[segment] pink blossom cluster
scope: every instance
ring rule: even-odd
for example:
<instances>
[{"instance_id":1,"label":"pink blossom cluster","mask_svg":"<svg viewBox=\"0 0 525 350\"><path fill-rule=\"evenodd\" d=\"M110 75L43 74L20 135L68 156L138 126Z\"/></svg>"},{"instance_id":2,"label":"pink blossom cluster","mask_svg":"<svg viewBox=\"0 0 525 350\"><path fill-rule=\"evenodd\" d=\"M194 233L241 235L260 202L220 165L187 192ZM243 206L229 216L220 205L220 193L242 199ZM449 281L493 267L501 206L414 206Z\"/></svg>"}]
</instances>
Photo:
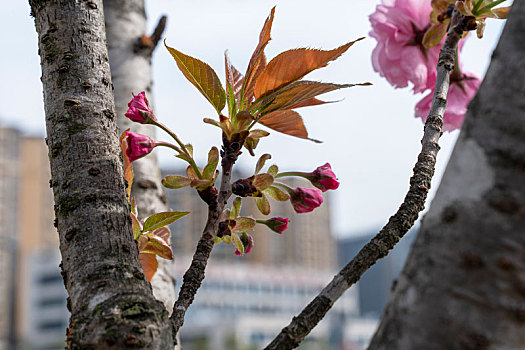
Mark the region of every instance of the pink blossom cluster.
<instances>
[{"instance_id":1,"label":"pink blossom cluster","mask_svg":"<svg viewBox=\"0 0 525 350\"><path fill-rule=\"evenodd\" d=\"M432 90L416 105L415 116L425 121L429 112L437 74L436 69L439 54L442 44L429 48L423 47L423 39L425 32L430 26L430 14L432 9L430 0L383 0L370 17L372 28L370 35L377 40L377 45L372 54L372 63L374 70L387 80L395 88L407 87L410 82L412 84L414 93L421 93L427 90ZM459 128L463 122L468 104L475 94L480 84L479 78L471 73L459 73L459 66L452 79L447 98L448 104L444 117L443 131L451 131ZM462 49L463 44L461 41L458 51Z\"/></svg>"}]
</instances>

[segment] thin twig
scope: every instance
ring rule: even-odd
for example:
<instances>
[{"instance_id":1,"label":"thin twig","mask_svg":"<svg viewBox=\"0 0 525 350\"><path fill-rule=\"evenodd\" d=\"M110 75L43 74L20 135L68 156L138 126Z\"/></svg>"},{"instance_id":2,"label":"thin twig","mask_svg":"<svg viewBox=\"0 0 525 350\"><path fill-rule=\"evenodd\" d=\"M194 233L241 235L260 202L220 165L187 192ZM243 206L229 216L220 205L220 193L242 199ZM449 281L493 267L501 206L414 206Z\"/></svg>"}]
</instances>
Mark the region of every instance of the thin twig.
<instances>
[{"instance_id":1,"label":"thin twig","mask_svg":"<svg viewBox=\"0 0 525 350\"><path fill-rule=\"evenodd\" d=\"M414 173L410 180L410 188L402 204L396 213L376 236L367 244L358 253L304 309L298 316L293 318L290 324L283 329L265 349L270 350L294 349L303 340L325 315L335 302L346 290L360 279L361 275L379 259L385 256L408 231L417 219L420 212L424 209L424 204L430 187L439 148L438 141L442 133L443 117L446 106L446 98L449 86L449 74L453 71L457 45L465 28L462 22L463 18L456 9L451 21L452 25L440 54L437 67L437 79L431 109L425 125L421 151L414 169Z\"/></svg>"},{"instance_id":2,"label":"thin twig","mask_svg":"<svg viewBox=\"0 0 525 350\"><path fill-rule=\"evenodd\" d=\"M232 136L232 140L228 140L223 134L223 150L221 151L222 159L221 163L222 171L221 181L219 193L217 195L215 187L208 188L211 193L199 193L208 205L208 217L205 228L198 244L190 266L183 276L183 283L180 290L178 299L175 303L172 314L170 318L172 322L173 334L177 334L184 321L185 314L192 302L205 277L205 269L214 244L214 239L217 232L221 214L228 199L231 195L231 176L232 168L239 154L247 133L242 135L236 134Z\"/></svg>"}]
</instances>

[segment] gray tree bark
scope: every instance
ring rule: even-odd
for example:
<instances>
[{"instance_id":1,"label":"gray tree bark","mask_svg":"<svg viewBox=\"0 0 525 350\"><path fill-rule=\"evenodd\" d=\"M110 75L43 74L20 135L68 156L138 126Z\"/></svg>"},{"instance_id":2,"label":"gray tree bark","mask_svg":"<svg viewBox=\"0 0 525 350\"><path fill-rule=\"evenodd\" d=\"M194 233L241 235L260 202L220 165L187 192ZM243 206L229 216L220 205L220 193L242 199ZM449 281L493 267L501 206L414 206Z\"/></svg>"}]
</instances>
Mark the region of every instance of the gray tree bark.
<instances>
[{"instance_id":1,"label":"gray tree bark","mask_svg":"<svg viewBox=\"0 0 525 350\"><path fill-rule=\"evenodd\" d=\"M151 61L156 42L161 37L146 37L146 16L144 4L144 0L104 0L104 10L109 57L114 90L117 121L121 132L129 128L131 132L142 134L155 139L155 126L136 123L129 120L124 115L128 108L127 104L132 97L131 92L137 94L143 90L152 106L152 78ZM140 220L158 212L168 211L167 200L160 181L161 177L155 153L133 162L134 177L131 195L135 197ZM171 261L157 257L159 267L151 282L154 296L165 305L166 309L171 312L175 299L173 268ZM165 19L161 19L160 26L164 23Z\"/></svg>"},{"instance_id":2,"label":"gray tree bark","mask_svg":"<svg viewBox=\"0 0 525 350\"><path fill-rule=\"evenodd\" d=\"M470 106L465 122L437 194L422 224L418 237L384 314L380 326L368 349L402 350L411 349L525 349L525 102L525 43L522 38L525 28L525 1L515 0L512 9L482 86Z\"/></svg>"},{"instance_id":3,"label":"gray tree bark","mask_svg":"<svg viewBox=\"0 0 525 350\"><path fill-rule=\"evenodd\" d=\"M69 295L68 306L72 314L67 334L67 346L72 349L131 348L169 348L173 342L170 321L162 304L154 299L150 286L144 279L138 259L138 252L131 233L131 226L123 179L110 71L106 44L102 0L83 1L79 0L29 0L39 38L47 132L55 205L56 224L59 232L64 282Z\"/></svg>"}]
</instances>

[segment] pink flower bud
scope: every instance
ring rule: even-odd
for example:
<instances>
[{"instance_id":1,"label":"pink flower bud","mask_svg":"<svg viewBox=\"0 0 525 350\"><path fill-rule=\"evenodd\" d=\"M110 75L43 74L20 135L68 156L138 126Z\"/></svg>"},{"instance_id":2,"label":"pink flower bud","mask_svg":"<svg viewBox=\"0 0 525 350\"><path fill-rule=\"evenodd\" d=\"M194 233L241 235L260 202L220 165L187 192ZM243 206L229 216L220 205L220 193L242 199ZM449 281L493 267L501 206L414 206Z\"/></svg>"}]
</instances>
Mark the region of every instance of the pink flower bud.
<instances>
[{"instance_id":1,"label":"pink flower bud","mask_svg":"<svg viewBox=\"0 0 525 350\"><path fill-rule=\"evenodd\" d=\"M242 234L240 237L242 243L244 248L244 254L248 254L252 249L254 245L254 241L252 236L246 233L242 233ZM237 249L236 248L235 255L244 255Z\"/></svg>"},{"instance_id":2,"label":"pink flower bud","mask_svg":"<svg viewBox=\"0 0 525 350\"><path fill-rule=\"evenodd\" d=\"M258 220L257 222L265 225L272 230L277 233L281 234L287 229L289 221L291 221L287 218L275 217L268 220Z\"/></svg>"},{"instance_id":3,"label":"pink flower bud","mask_svg":"<svg viewBox=\"0 0 525 350\"><path fill-rule=\"evenodd\" d=\"M447 98L447 105L443 120L443 131L452 131L461 127L466 113L468 105L476 93L481 82L479 78L472 73L464 74L461 80L451 80ZM421 118L425 123L428 116L431 106L434 91L431 92L418 102L415 108L415 116Z\"/></svg>"},{"instance_id":4,"label":"pink flower bud","mask_svg":"<svg viewBox=\"0 0 525 350\"><path fill-rule=\"evenodd\" d=\"M128 110L125 114L125 116L133 121L144 124L152 120L156 120L153 114L153 112L149 107L148 101L145 96L145 92L144 91L133 97L133 98L128 104Z\"/></svg>"},{"instance_id":5,"label":"pink flower bud","mask_svg":"<svg viewBox=\"0 0 525 350\"><path fill-rule=\"evenodd\" d=\"M298 213L303 213L310 212L321 205L323 201L322 193L319 189L301 188L297 188L292 190L290 194L290 199L295 211Z\"/></svg>"},{"instance_id":6,"label":"pink flower bud","mask_svg":"<svg viewBox=\"0 0 525 350\"><path fill-rule=\"evenodd\" d=\"M336 178L336 176L332 170L330 164L326 163L325 165L319 167L313 172L311 174L308 178L314 186L320 189L324 192L328 190L334 190L339 187L339 183Z\"/></svg>"},{"instance_id":7,"label":"pink flower bud","mask_svg":"<svg viewBox=\"0 0 525 350\"><path fill-rule=\"evenodd\" d=\"M156 145L156 144L152 139L147 136L130 132L127 132L126 134L127 140L127 146L126 153L131 163L132 162L143 157L151 152Z\"/></svg>"}]
</instances>

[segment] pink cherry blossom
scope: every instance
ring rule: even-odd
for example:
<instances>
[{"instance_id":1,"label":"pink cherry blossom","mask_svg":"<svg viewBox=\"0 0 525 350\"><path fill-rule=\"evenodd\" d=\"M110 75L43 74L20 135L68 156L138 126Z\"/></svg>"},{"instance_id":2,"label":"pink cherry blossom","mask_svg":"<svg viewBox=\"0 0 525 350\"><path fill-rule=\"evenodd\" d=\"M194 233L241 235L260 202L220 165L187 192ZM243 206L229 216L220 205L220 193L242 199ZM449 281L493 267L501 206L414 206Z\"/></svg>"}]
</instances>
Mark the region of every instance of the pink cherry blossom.
<instances>
[{"instance_id":1,"label":"pink cherry blossom","mask_svg":"<svg viewBox=\"0 0 525 350\"><path fill-rule=\"evenodd\" d=\"M301 188L296 188L291 191L290 195L290 199L294 209L298 213L303 213L310 212L321 205L323 201L322 193L319 189Z\"/></svg>"},{"instance_id":2,"label":"pink cherry blossom","mask_svg":"<svg viewBox=\"0 0 525 350\"><path fill-rule=\"evenodd\" d=\"M130 132L126 132L127 142L127 146L126 153L131 163L132 162L143 157L151 152L156 145L156 144L152 139L147 136Z\"/></svg>"},{"instance_id":3,"label":"pink cherry blossom","mask_svg":"<svg viewBox=\"0 0 525 350\"><path fill-rule=\"evenodd\" d=\"M156 120L153 114L153 112L150 108L144 91L135 96L133 98L128 104L128 110L125 114L125 116L133 121L140 123L146 123L151 120Z\"/></svg>"},{"instance_id":4,"label":"pink cherry blossom","mask_svg":"<svg viewBox=\"0 0 525 350\"><path fill-rule=\"evenodd\" d=\"M431 1L427 0L383 0L381 4L377 6L375 11L370 17L372 28L370 35L376 39L378 43L372 54L372 63L374 70L387 79L390 84L397 88L408 87L408 82L412 82L414 92L423 92L436 80L436 66L440 49L440 45L428 49L423 47L422 42L425 30L430 26Z\"/></svg>"},{"instance_id":5,"label":"pink cherry blossom","mask_svg":"<svg viewBox=\"0 0 525 350\"><path fill-rule=\"evenodd\" d=\"M471 73L463 74L462 79L458 80L451 79L451 83L448 91L447 100L447 105L444 117L443 131L452 131L460 128L462 124L467 111L467 107L477 91L481 82L479 78ZM433 95L433 91L432 91L422 99L415 107L415 116L426 122L431 106Z\"/></svg>"}]
</instances>

